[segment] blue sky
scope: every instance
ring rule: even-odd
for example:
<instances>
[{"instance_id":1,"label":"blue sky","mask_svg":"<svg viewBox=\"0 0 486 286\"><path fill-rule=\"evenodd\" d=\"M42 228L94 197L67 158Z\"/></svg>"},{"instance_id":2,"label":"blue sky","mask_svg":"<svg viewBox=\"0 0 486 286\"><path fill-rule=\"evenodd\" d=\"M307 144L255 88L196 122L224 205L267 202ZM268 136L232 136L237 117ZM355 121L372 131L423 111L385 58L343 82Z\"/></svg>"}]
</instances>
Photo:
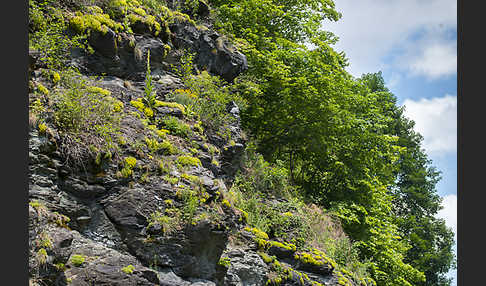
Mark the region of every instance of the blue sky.
<instances>
[{"instance_id":1,"label":"blue sky","mask_svg":"<svg viewBox=\"0 0 486 286\"><path fill-rule=\"evenodd\" d=\"M443 198L443 208L437 216L445 219L447 225L456 231L457 225L457 80L457 0L335 0L336 9L344 15L338 22L323 22L324 29L335 33L341 39L335 46L336 50L345 52L350 64L348 70L353 76L358 77L365 73L381 71L387 87L396 95L399 105L405 105L406 116L416 122L415 130L422 134L424 140L422 145L435 167L442 172L442 179L437 185L437 191ZM452 285L457 285L457 273L454 269L448 275L454 278Z\"/></svg>"}]
</instances>

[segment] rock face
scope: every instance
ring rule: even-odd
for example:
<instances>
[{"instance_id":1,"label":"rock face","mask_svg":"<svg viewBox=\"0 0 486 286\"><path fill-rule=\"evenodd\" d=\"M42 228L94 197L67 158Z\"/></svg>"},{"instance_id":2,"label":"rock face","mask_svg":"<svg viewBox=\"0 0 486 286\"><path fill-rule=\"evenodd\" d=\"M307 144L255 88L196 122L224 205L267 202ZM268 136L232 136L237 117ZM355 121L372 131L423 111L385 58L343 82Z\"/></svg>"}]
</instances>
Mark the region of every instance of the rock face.
<instances>
[{"instance_id":1,"label":"rock face","mask_svg":"<svg viewBox=\"0 0 486 286\"><path fill-rule=\"evenodd\" d=\"M231 263L224 280L225 285L239 286L260 285L265 285L267 278L267 273L269 272L269 268L259 255L256 253L247 249L237 248L232 249L228 249L227 257L230 259Z\"/></svg>"},{"instance_id":2,"label":"rock face","mask_svg":"<svg viewBox=\"0 0 486 286\"><path fill-rule=\"evenodd\" d=\"M75 65L88 74L105 74L125 78L142 79L146 68L146 61L147 51L150 50L151 58L151 67L154 74L165 74L164 70L168 69L170 65L178 63L183 50L195 54L194 61L200 70L206 70L214 75L218 75L230 83L240 74L248 69L246 57L234 48L230 42L216 32L209 30L201 30L189 22L177 22L168 26L171 32L169 37L162 36L154 37L144 33L144 29L134 29L135 35L121 33L117 36L110 28L106 34L96 32L90 35L89 42L95 51L93 55L86 55L82 53L75 53Z\"/></svg>"},{"instance_id":3,"label":"rock face","mask_svg":"<svg viewBox=\"0 0 486 286\"><path fill-rule=\"evenodd\" d=\"M133 27L134 34L116 33L108 28L106 33L91 33L88 41L96 52L89 55L74 49L69 61L85 75L104 75L98 84L125 105L120 134L126 141L118 157L136 156L137 160L132 178L119 176L121 165L103 157L97 162L85 161L82 169L72 167L60 150L63 143L55 128L43 133L31 127L29 138L29 271L31 285L196 285L202 286L225 285L265 285L277 276L270 262L262 260L261 250L252 236L244 231L245 222L241 213L224 203L222 194L227 192L240 165L245 142L241 127L238 106L232 101L225 110L236 120L228 127L232 140L228 142L219 135L206 132L185 137L168 135L167 140L175 144L181 153L168 153L163 149L152 152L145 143L149 130L136 114L137 109L129 102L143 95L147 54L150 50L154 90L161 99L176 89L185 89L181 79L169 71L170 64L179 64L181 51L186 50L195 53L194 64L230 82L247 69L246 57L216 32L197 28L189 22L175 22L169 27L170 33L152 36L144 25ZM294 268L292 278L280 279L282 285L301 285L299 278L304 275L327 285L337 285L338 280L327 265L316 267L294 259L294 252L270 248L269 252L285 264ZM181 109L170 106L160 106L153 109L156 120L174 117L183 122L192 124ZM29 51L29 68L34 82L44 81L39 52ZM176 163L166 166L165 174L160 170L165 162L177 162L179 154L190 154L197 159L196 164L186 166ZM207 4L199 0L198 18L210 13ZM238 245L231 243L240 232L244 232ZM162 157L160 164L154 165L153 156ZM305 285L311 285L308 278Z\"/></svg>"},{"instance_id":4,"label":"rock face","mask_svg":"<svg viewBox=\"0 0 486 286\"><path fill-rule=\"evenodd\" d=\"M175 47L189 50L196 53L195 61L201 69L205 69L211 73L218 75L230 82L234 80L237 76L248 69L246 57L235 49L232 45L216 32L208 30L204 31L200 31L195 27L187 23L170 25L170 27L174 34L173 41Z\"/></svg>"}]
</instances>

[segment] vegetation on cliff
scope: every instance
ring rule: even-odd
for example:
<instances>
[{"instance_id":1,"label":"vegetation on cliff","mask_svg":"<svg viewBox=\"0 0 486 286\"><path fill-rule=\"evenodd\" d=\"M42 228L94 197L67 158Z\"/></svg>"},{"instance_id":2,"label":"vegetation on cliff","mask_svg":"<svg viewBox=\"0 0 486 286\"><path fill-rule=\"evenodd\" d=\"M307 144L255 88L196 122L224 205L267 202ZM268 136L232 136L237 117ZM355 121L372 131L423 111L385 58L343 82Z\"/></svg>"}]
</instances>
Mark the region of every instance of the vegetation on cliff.
<instances>
[{"instance_id":1,"label":"vegetation on cliff","mask_svg":"<svg viewBox=\"0 0 486 286\"><path fill-rule=\"evenodd\" d=\"M44 136L57 142L61 155L72 168L84 168L92 164L99 177L110 168L116 168L116 179L144 184L149 182L151 174L174 187L177 195L164 201L165 210L149 214L148 230L160 227L162 235L175 233L185 225L194 225L208 218L221 228L223 217L238 214L239 221L248 226L238 231L252 238L263 260L273 270L266 284L273 285L293 280L316 285L304 272L333 273L341 284L382 285L451 285L445 275L454 264L453 233L437 215L441 200L434 189L440 174L432 165L421 146L422 137L413 130L414 123L405 117L394 96L386 87L380 73L366 74L356 79L346 72L347 58L331 47L339 38L321 28L323 19L340 20L332 0L295 0L291 1L249 0L182 1L142 0L77 1L29 0L29 45L40 53L41 79L31 85L30 122ZM158 100L151 68L151 49L144 53L134 48L135 57L142 59L145 79L137 98L123 101L114 97L110 91L99 86L99 77L87 77L69 59L74 51L95 55L94 39L106 37L115 43L109 47L117 51L126 43L133 48L133 34L149 35L165 42L157 56L160 63L177 54L177 64L168 64L163 67L179 77L182 87L166 92L163 100ZM195 63L195 55L187 51L184 55L174 53L174 25L183 23L199 31L216 29L247 57L248 70L232 80L225 80ZM203 185L214 185L193 174L200 167L221 170L220 161L244 142L247 148L237 164L238 172L224 177L230 189L208 194ZM127 132L123 123L136 119L142 127L141 139ZM240 120L245 132L236 144L234 124ZM229 51L219 36L211 53L215 55L223 47ZM241 119L227 110L234 103L241 111ZM48 254L44 247L39 249L39 259L45 264ZM230 261L224 257L217 260L219 267L230 267ZM135 267L130 264L121 270L127 274L133 274ZM84 264L78 257L72 256L72 265ZM151 243L156 239L148 234L144 242ZM299 270L290 268L289 264L298 265Z\"/></svg>"}]
</instances>

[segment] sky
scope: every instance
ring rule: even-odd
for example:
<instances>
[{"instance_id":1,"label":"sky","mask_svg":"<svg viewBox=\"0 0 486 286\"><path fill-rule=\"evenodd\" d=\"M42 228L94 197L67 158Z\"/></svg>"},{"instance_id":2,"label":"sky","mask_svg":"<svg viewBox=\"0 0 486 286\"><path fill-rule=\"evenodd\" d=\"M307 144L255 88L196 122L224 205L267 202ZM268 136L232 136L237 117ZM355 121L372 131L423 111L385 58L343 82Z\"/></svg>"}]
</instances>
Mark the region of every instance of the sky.
<instances>
[{"instance_id":1,"label":"sky","mask_svg":"<svg viewBox=\"0 0 486 286\"><path fill-rule=\"evenodd\" d=\"M381 71L386 85L397 97L399 105L405 106L405 115L415 121L415 131L419 132L424 138L422 145L432 163L441 173L442 180L436 185L438 193L443 199L442 204L443 208L437 216L446 220L446 224L456 232L457 225L457 73L457 0L335 0L336 10L343 15L338 22L324 21L323 28L339 37L338 43L334 46L335 50L344 52L350 63L347 69L353 76L358 77L365 73L373 73ZM452 286L457 285L457 270L452 270L448 274L453 280Z\"/></svg>"}]
</instances>

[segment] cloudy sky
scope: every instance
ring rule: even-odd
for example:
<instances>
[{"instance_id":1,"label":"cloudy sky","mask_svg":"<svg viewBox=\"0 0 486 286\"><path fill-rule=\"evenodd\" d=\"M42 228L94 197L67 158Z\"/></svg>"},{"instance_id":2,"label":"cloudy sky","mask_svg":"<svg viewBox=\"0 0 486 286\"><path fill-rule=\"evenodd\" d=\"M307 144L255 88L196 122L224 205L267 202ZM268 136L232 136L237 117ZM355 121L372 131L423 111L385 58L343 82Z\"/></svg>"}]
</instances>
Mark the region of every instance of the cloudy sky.
<instances>
[{"instance_id":1,"label":"cloudy sky","mask_svg":"<svg viewBox=\"0 0 486 286\"><path fill-rule=\"evenodd\" d=\"M350 64L348 70L353 76L358 77L365 73L382 71L386 86L397 96L398 104L405 105L406 116L415 121L415 128L424 138L423 147L435 166L442 172L442 179L437 185L438 192L443 198L443 208L437 216L445 219L447 224L456 232L457 226L457 138L457 73L456 69L457 57L457 0L335 0L336 9L344 15L338 22L324 22L324 29L335 33L341 39L335 46L336 50L345 52ZM448 274L455 279L452 285L457 285L457 274L455 270Z\"/></svg>"}]
</instances>

